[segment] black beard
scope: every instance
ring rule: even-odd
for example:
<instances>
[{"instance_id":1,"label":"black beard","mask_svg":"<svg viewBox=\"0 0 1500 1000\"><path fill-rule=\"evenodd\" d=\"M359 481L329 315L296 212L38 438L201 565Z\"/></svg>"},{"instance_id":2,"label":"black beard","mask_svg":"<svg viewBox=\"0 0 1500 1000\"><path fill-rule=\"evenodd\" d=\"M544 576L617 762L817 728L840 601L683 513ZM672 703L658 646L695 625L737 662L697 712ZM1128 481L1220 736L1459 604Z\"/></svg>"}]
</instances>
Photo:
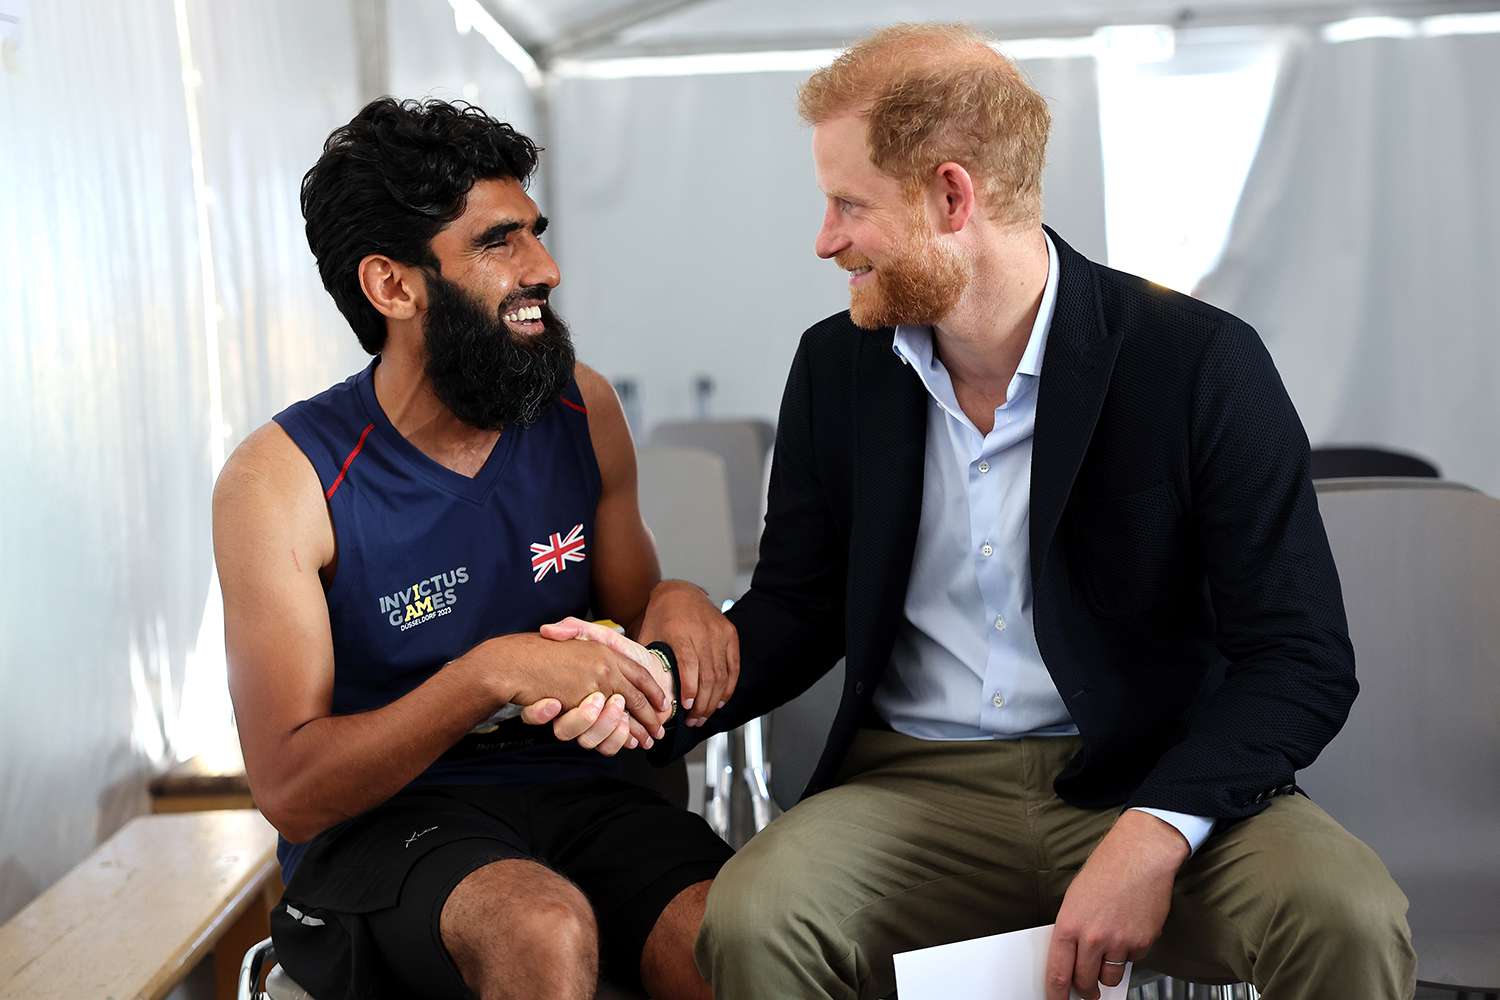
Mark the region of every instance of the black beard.
<instances>
[{"instance_id":1,"label":"black beard","mask_svg":"<svg viewBox=\"0 0 1500 1000\"><path fill-rule=\"evenodd\" d=\"M546 287L521 289L507 298L493 316L458 284L430 272L427 277L429 300L424 323L425 373L437 397L457 418L474 427L492 430L532 425L559 396L574 374L575 354L567 327L545 303ZM523 300L543 300L541 311L544 332L524 339L514 335L499 317Z\"/></svg>"}]
</instances>

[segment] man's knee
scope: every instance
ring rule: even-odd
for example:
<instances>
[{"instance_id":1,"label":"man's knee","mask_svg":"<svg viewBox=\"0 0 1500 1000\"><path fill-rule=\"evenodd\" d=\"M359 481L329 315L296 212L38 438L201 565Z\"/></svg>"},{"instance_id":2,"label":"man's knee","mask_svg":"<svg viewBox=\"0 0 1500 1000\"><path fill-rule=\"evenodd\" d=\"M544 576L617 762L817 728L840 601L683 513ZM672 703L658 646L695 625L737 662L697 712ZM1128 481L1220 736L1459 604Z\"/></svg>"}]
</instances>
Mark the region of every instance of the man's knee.
<instances>
[{"instance_id":1,"label":"man's knee","mask_svg":"<svg viewBox=\"0 0 1500 1000\"><path fill-rule=\"evenodd\" d=\"M512 916L513 924L509 933L518 952L534 957L534 964L552 968L582 962L591 968L597 965L598 934L596 921L589 905L581 894L575 890L567 897L557 896L535 900L522 911Z\"/></svg>"},{"instance_id":2,"label":"man's knee","mask_svg":"<svg viewBox=\"0 0 1500 1000\"><path fill-rule=\"evenodd\" d=\"M483 997L507 995L495 985L506 982L520 990L515 995L544 995L526 990L546 989L546 995L591 996L598 969L598 929L592 909L583 894L565 879L532 862L510 861L486 866L464 879L445 902L440 922L443 941L466 983Z\"/></svg>"},{"instance_id":3,"label":"man's knee","mask_svg":"<svg viewBox=\"0 0 1500 1000\"><path fill-rule=\"evenodd\" d=\"M709 894L696 950L699 968L707 972L719 961L734 961L736 957L810 948L822 950L831 931L820 918L817 879L775 845L774 830L761 834L725 865L716 878Z\"/></svg>"},{"instance_id":4,"label":"man's knee","mask_svg":"<svg viewBox=\"0 0 1500 1000\"><path fill-rule=\"evenodd\" d=\"M1410 933L1406 919L1407 899L1378 858L1368 848L1356 841L1352 846L1353 857L1345 857L1320 869L1305 869L1302 878L1282 880L1280 911L1305 939L1326 944L1340 943L1352 951L1385 951L1398 946L1409 947Z\"/></svg>"},{"instance_id":5,"label":"man's knee","mask_svg":"<svg viewBox=\"0 0 1500 1000\"><path fill-rule=\"evenodd\" d=\"M716 877L708 895L699 936L700 949L705 942L718 946L774 933L769 925L789 917L787 912L770 904L771 898L780 894L774 884L776 875L749 861L743 853L731 859Z\"/></svg>"},{"instance_id":6,"label":"man's knee","mask_svg":"<svg viewBox=\"0 0 1500 1000\"><path fill-rule=\"evenodd\" d=\"M1333 945L1361 950L1409 946L1410 933L1406 921L1407 900L1379 858L1368 846L1323 816L1315 816L1315 822L1302 830L1278 828L1257 853L1262 862L1248 882L1265 914L1264 933L1284 944L1299 942L1321 948Z\"/></svg>"}]
</instances>

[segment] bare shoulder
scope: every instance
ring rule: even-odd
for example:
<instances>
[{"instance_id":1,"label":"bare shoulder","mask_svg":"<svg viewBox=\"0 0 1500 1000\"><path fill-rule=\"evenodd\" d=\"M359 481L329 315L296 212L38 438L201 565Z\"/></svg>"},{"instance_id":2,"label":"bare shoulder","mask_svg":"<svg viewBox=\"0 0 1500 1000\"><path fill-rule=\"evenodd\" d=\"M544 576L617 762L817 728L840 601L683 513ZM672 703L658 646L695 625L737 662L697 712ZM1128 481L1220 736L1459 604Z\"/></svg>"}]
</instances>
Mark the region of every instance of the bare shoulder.
<instances>
[{"instance_id":1,"label":"bare shoulder","mask_svg":"<svg viewBox=\"0 0 1500 1000\"><path fill-rule=\"evenodd\" d=\"M258 428L236 447L227 460L217 480L214 493L216 506L222 502L234 503L255 497L286 502L296 502L300 494L318 491L318 476L306 457L281 427L273 421Z\"/></svg>"},{"instance_id":2,"label":"bare shoulder","mask_svg":"<svg viewBox=\"0 0 1500 1000\"><path fill-rule=\"evenodd\" d=\"M588 413L589 430L606 488L621 481L633 483L635 466L634 449L630 431L616 391L607 379L591 367L580 361L575 364L575 378Z\"/></svg>"},{"instance_id":3,"label":"bare shoulder","mask_svg":"<svg viewBox=\"0 0 1500 1000\"><path fill-rule=\"evenodd\" d=\"M629 432L619 398L612 384L602 375L591 367L580 361L575 363L575 378L588 413L590 430L597 447L603 443L602 438L615 446L621 436L628 440Z\"/></svg>"},{"instance_id":4,"label":"bare shoulder","mask_svg":"<svg viewBox=\"0 0 1500 1000\"><path fill-rule=\"evenodd\" d=\"M216 546L221 547L239 537L247 540L262 538L269 532L288 532L319 551L326 546L330 558L332 553L331 525L318 476L310 461L279 425L270 421L252 433L231 453L214 487L213 509Z\"/></svg>"},{"instance_id":5,"label":"bare shoulder","mask_svg":"<svg viewBox=\"0 0 1500 1000\"><path fill-rule=\"evenodd\" d=\"M621 409L617 394L612 384L601 374L590 366L581 361L576 361L574 375L585 404L591 414L596 406L617 411Z\"/></svg>"}]
</instances>

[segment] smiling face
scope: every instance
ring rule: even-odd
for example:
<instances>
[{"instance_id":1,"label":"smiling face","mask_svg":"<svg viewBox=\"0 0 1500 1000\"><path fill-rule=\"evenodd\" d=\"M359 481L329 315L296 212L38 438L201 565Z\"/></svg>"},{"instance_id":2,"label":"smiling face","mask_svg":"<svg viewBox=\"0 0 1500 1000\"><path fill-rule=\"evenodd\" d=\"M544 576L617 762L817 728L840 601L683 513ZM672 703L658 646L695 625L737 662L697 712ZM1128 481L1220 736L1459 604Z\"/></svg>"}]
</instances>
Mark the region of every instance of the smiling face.
<instances>
[{"instance_id":1,"label":"smiling face","mask_svg":"<svg viewBox=\"0 0 1500 1000\"><path fill-rule=\"evenodd\" d=\"M901 324L936 325L956 305L968 283L969 271L963 258L934 235L919 198L913 199L896 179L876 168L870 159L865 119L849 114L813 126L813 151L818 183L828 203L815 246L816 253L850 272L851 317L858 326L873 329Z\"/></svg>"},{"instance_id":2,"label":"smiling face","mask_svg":"<svg viewBox=\"0 0 1500 1000\"><path fill-rule=\"evenodd\" d=\"M540 240L547 223L519 183L513 180L481 180L472 187L461 216L435 236L430 245L441 266L441 273L426 273L427 299L423 321L424 371L438 398L463 422L490 430L531 423L557 398L573 374L575 355L566 326L552 311L547 301L560 279L555 262Z\"/></svg>"},{"instance_id":3,"label":"smiling face","mask_svg":"<svg viewBox=\"0 0 1500 1000\"><path fill-rule=\"evenodd\" d=\"M557 265L540 239L549 224L518 181L492 179L477 181L469 191L463 213L431 239L431 248L440 263L443 277L463 287L478 302L492 310L510 332L522 338L542 333L545 326L542 316L551 292L561 282Z\"/></svg>"}]
</instances>

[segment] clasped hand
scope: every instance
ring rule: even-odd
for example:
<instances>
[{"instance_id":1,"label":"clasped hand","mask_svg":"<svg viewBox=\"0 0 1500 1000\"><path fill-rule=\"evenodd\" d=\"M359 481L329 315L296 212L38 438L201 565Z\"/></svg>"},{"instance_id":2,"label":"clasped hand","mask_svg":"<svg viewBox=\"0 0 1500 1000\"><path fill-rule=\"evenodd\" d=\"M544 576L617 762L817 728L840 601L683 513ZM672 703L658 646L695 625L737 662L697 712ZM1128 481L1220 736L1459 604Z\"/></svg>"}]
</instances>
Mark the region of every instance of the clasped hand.
<instances>
[{"instance_id":1,"label":"clasped hand","mask_svg":"<svg viewBox=\"0 0 1500 1000\"><path fill-rule=\"evenodd\" d=\"M557 642L580 640L597 643L645 668L663 693L665 709L652 714L642 712L638 703L632 707L629 691L609 695L597 690L565 712L561 698L546 698L528 705L522 717L532 724L552 723L555 737L610 756L625 748L650 747L664 735L663 723L682 711L685 726L700 726L734 694L739 672L738 632L701 589L681 581L666 581L655 588L640 625L640 644L605 626L571 617L542 627L540 636ZM661 661L642 644L660 640L669 643L677 657L677 677L662 669ZM680 707L672 701L679 696Z\"/></svg>"}]
</instances>

